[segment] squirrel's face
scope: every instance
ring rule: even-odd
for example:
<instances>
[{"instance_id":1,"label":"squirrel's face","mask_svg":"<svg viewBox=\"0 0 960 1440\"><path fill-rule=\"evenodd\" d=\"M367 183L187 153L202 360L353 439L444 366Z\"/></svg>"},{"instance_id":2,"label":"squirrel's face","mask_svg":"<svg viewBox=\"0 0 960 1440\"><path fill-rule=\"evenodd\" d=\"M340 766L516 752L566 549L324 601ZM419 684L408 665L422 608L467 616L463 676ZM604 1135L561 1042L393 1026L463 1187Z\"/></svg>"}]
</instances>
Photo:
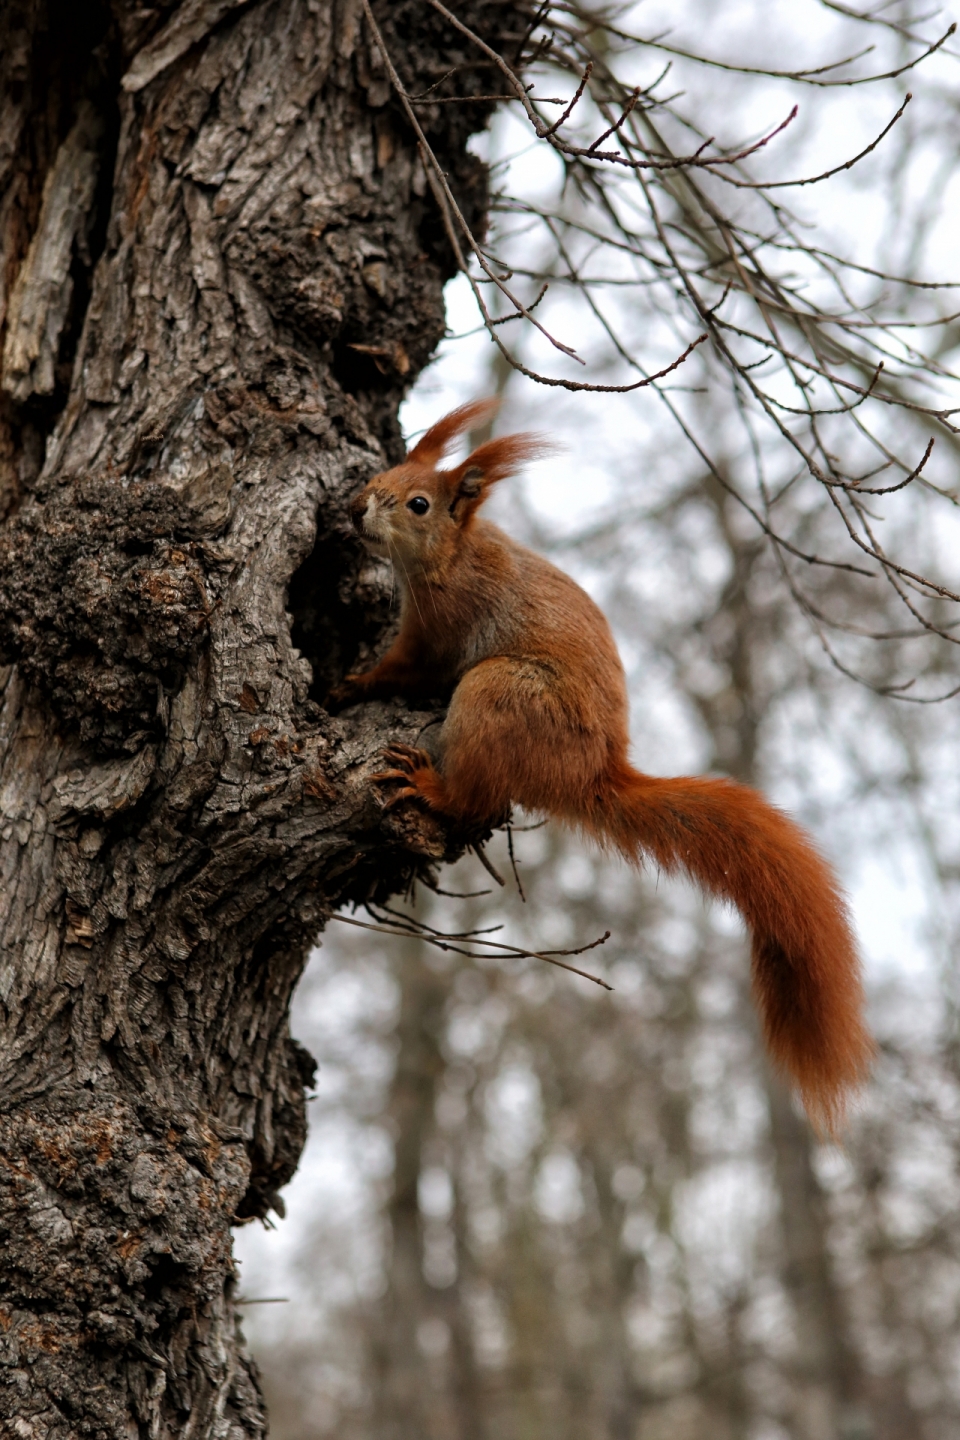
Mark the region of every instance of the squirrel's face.
<instances>
[{"instance_id":1,"label":"squirrel's face","mask_svg":"<svg viewBox=\"0 0 960 1440\"><path fill-rule=\"evenodd\" d=\"M486 441L456 467L438 469L438 463L469 422L490 414L491 402L485 401L462 407L429 430L403 463L372 478L350 506L353 523L366 546L374 553L394 560L401 581L412 578L443 579L456 561L475 514L494 484L513 473L526 460L549 451L550 443L534 435L514 435Z\"/></svg>"},{"instance_id":2,"label":"squirrel's face","mask_svg":"<svg viewBox=\"0 0 960 1440\"><path fill-rule=\"evenodd\" d=\"M367 548L373 553L393 559L404 569L425 572L440 567L449 555L466 518L469 502L479 496L481 472L468 479L460 471L442 471L408 462L373 477L351 504L351 516L355 527Z\"/></svg>"}]
</instances>

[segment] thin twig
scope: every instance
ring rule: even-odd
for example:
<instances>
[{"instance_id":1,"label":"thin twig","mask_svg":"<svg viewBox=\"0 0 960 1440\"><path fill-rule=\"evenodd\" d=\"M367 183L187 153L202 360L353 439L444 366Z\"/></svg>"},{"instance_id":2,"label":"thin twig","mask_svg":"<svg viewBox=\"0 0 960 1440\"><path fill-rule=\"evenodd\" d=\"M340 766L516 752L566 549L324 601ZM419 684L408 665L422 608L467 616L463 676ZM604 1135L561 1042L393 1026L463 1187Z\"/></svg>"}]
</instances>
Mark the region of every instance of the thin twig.
<instances>
[{"instance_id":1,"label":"thin twig","mask_svg":"<svg viewBox=\"0 0 960 1440\"><path fill-rule=\"evenodd\" d=\"M824 88L837 88L873 84L884 79L894 79L915 68L939 50L956 31L957 23L951 23L947 30L923 52L912 60L895 69L870 75L833 80L826 80L819 78L829 72L850 64L868 54L874 47L869 47L843 59L818 68L804 71L782 71L771 68L744 66L707 57L690 50L668 44L659 39L635 36L609 25L604 26L609 34L634 44L658 50L705 66L734 73L755 75L773 79L787 80Z\"/></svg>"},{"instance_id":2,"label":"thin twig","mask_svg":"<svg viewBox=\"0 0 960 1440\"><path fill-rule=\"evenodd\" d=\"M549 127L543 132L541 138L547 139L555 133L569 118L583 94L593 70L593 61L588 61L580 81L573 97L560 117Z\"/></svg>"},{"instance_id":3,"label":"thin twig","mask_svg":"<svg viewBox=\"0 0 960 1440\"><path fill-rule=\"evenodd\" d=\"M912 93L908 92L899 108L890 121L870 144L850 159L817 175L795 180L774 181L766 182L761 181L753 182L741 180L732 175L724 174L721 178L727 183L741 189L758 189L767 190L789 188L797 188L818 183L849 170L873 151L878 146L900 119L913 98Z\"/></svg>"},{"instance_id":4,"label":"thin twig","mask_svg":"<svg viewBox=\"0 0 960 1440\"><path fill-rule=\"evenodd\" d=\"M880 495L891 494L903 489L909 485L920 476L933 450L935 442L935 438L931 436L921 459L917 466L898 484L886 487L866 488L854 482L848 482L849 488L854 489L861 495Z\"/></svg>"},{"instance_id":5,"label":"thin twig","mask_svg":"<svg viewBox=\"0 0 960 1440\"><path fill-rule=\"evenodd\" d=\"M473 851L484 867L495 881L503 888L506 882L503 878L497 871L487 856L483 846L478 843L470 847Z\"/></svg>"},{"instance_id":6,"label":"thin twig","mask_svg":"<svg viewBox=\"0 0 960 1440\"><path fill-rule=\"evenodd\" d=\"M523 903L527 900L519 876L514 850L512 825L508 824L506 828L508 843L508 851L512 869L518 892Z\"/></svg>"},{"instance_id":7,"label":"thin twig","mask_svg":"<svg viewBox=\"0 0 960 1440\"><path fill-rule=\"evenodd\" d=\"M598 137L587 149L587 154L593 154L598 150L601 143L620 130L632 112L639 98L641 92L639 88L635 88L625 106L619 119Z\"/></svg>"},{"instance_id":8,"label":"thin twig","mask_svg":"<svg viewBox=\"0 0 960 1440\"><path fill-rule=\"evenodd\" d=\"M445 952L452 952L476 959L537 959L574 973L610 991L614 988L602 978L559 959L558 955L577 955L582 954L604 943L611 936L608 930L603 936L583 947L555 952L537 952L520 947L509 946L477 939L471 943L484 946L495 952L487 957L425 932L420 935L423 942ZM330 919L369 931L397 936L409 937L410 931L397 927L360 921L353 917L335 914Z\"/></svg>"}]
</instances>

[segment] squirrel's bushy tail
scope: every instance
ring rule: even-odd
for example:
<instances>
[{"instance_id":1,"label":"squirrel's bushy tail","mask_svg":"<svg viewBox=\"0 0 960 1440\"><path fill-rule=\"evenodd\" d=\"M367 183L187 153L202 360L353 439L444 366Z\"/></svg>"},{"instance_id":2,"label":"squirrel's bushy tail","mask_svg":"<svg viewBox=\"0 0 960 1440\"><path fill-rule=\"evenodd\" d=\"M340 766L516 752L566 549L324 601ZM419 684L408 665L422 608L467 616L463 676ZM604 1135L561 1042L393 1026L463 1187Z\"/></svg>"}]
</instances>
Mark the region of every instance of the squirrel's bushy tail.
<instances>
[{"instance_id":1,"label":"squirrel's bushy tail","mask_svg":"<svg viewBox=\"0 0 960 1440\"><path fill-rule=\"evenodd\" d=\"M600 840L610 842L636 864L647 854L667 871L683 870L707 891L737 907L751 932L753 988L768 1049L775 1063L795 1085L816 1127L834 1135L842 1118L847 1091L864 1079L874 1047L862 1019L863 995L858 954L845 903L832 871L801 828L752 789L731 781L701 778L660 779L646 776L626 766L607 777L587 826Z\"/></svg>"}]
</instances>

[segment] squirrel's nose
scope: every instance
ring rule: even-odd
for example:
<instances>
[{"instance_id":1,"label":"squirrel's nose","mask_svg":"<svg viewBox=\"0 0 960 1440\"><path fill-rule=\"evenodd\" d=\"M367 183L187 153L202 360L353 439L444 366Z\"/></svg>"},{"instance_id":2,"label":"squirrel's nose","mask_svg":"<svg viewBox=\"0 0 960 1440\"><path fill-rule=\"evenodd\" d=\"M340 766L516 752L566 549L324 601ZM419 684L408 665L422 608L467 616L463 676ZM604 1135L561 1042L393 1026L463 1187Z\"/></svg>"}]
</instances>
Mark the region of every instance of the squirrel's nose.
<instances>
[{"instance_id":1,"label":"squirrel's nose","mask_svg":"<svg viewBox=\"0 0 960 1440\"><path fill-rule=\"evenodd\" d=\"M362 534L367 505L367 497L364 495L359 495L352 502L350 508L351 519L355 529Z\"/></svg>"}]
</instances>

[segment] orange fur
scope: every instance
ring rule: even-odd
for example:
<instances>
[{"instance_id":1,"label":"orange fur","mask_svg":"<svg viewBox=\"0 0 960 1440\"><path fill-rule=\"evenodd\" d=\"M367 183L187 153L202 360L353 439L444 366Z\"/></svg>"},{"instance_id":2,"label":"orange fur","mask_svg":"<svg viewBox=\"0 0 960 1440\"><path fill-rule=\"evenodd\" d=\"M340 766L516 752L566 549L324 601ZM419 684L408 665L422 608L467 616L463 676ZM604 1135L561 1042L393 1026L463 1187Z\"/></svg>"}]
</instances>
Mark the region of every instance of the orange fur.
<instances>
[{"instance_id":1,"label":"orange fur","mask_svg":"<svg viewBox=\"0 0 960 1440\"><path fill-rule=\"evenodd\" d=\"M330 696L335 706L394 693L452 691L436 767L425 753L400 746L386 752L392 767L376 779L401 784L389 803L413 796L439 812L476 823L502 820L514 803L550 814L615 847L635 865L648 855L668 871L682 870L709 892L737 907L751 931L753 987L770 1056L796 1086L815 1124L835 1134L848 1092L866 1073L873 1046L863 1024L859 959L843 898L831 870L802 829L753 790L730 781L701 778L658 779L638 772L629 765L627 695L622 667L605 617L572 579L477 515L491 485L513 472L524 460L552 448L538 436L518 435L487 441L453 469L437 468L455 440L477 420L489 418L495 402L479 401L451 413L425 434L403 464L373 478L353 504L354 521L370 548L393 559L402 593L401 630L392 648L372 671L348 677Z\"/></svg>"}]
</instances>

